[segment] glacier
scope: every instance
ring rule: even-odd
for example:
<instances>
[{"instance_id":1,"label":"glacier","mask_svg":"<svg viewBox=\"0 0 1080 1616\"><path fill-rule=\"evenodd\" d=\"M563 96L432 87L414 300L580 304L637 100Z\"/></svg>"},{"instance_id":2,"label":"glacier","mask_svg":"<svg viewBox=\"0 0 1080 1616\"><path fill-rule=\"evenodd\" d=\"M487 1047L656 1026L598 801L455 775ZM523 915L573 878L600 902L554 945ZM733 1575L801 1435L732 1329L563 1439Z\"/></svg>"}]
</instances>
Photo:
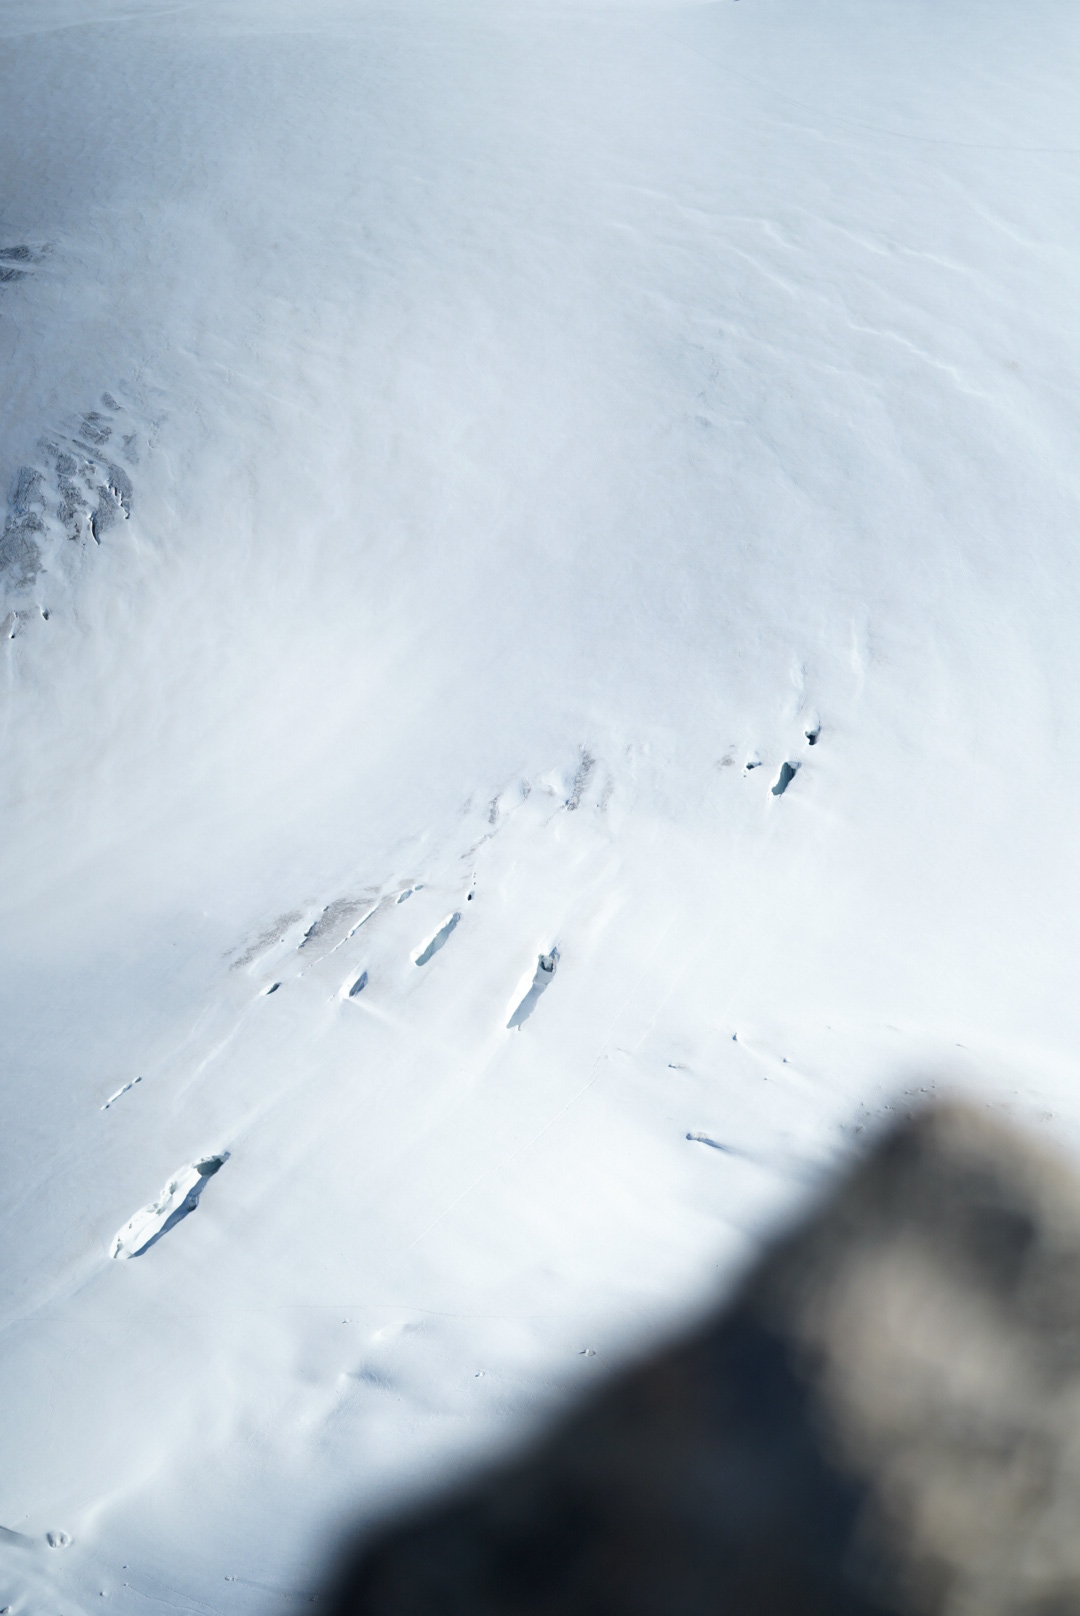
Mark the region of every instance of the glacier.
<instances>
[{"instance_id":1,"label":"glacier","mask_svg":"<svg viewBox=\"0 0 1080 1616\"><path fill-rule=\"evenodd\" d=\"M337 1536L515 1439L618 1362L698 1314L872 1132L931 1092L963 1092L1080 1154L1078 473L1080 18L1067 0L715 0L1 0L0 433L6 506L0 540L2 1031L0 1600L16 1614L290 1611L311 1603Z\"/></svg>"}]
</instances>

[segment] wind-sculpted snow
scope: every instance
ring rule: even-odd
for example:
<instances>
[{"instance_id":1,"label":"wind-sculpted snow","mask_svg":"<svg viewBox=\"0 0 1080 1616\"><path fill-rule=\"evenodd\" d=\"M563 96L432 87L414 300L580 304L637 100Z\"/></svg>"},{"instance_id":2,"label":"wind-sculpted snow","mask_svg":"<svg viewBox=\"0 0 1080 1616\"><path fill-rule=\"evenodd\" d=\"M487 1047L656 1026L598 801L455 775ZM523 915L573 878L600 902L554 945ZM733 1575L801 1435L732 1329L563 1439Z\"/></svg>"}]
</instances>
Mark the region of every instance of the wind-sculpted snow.
<instances>
[{"instance_id":1,"label":"wind-sculpted snow","mask_svg":"<svg viewBox=\"0 0 1080 1616\"><path fill-rule=\"evenodd\" d=\"M414 954L414 963L419 967L425 966L439 950L443 948L461 919L461 911L455 911L443 921L432 935Z\"/></svg>"},{"instance_id":2,"label":"wind-sculpted snow","mask_svg":"<svg viewBox=\"0 0 1080 1616\"><path fill-rule=\"evenodd\" d=\"M1076 445L1080 431L1077 7L1049 0L1035 14L999 0L780 0L358 5L331 0L5 0L0 6L0 899L1 1522L29 1542L0 1544L14 1616L191 1607L231 1616L309 1609L326 1536L512 1435L728 1282L822 1175L921 1090L957 1085L1080 1148L1077 797L1080 775ZM214 1180L189 1175L226 1141L233 1156Z\"/></svg>"},{"instance_id":3,"label":"wind-sculpted snow","mask_svg":"<svg viewBox=\"0 0 1080 1616\"><path fill-rule=\"evenodd\" d=\"M142 1081L141 1076L136 1076L114 1091L103 1103L101 1107L102 1111L108 1110L120 1099Z\"/></svg>"},{"instance_id":4,"label":"wind-sculpted snow","mask_svg":"<svg viewBox=\"0 0 1080 1616\"><path fill-rule=\"evenodd\" d=\"M0 577L5 577L18 590L33 584L42 566L42 556L39 538L45 531L46 505L42 475L31 466L19 467L9 501L9 511L0 542Z\"/></svg>"},{"instance_id":5,"label":"wind-sculpted snow","mask_svg":"<svg viewBox=\"0 0 1080 1616\"><path fill-rule=\"evenodd\" d=\"M0 591L17 601L31 590L43 571L63 569L67 562L65 540L77 548L91 543L99 547L112 527L131 516L133 489L131 475L118 461L137 464L139 432L111 394L102 397L102 410L91 410L81 417L71 433L43 439L38 447L39 463L20 465L12 477L6 518L0 540Z\"/></svg>"},{"instance_id":6,"label":"wind-sculpted snow","mask_svg":"<svg viewBox=\"0 0 1080 1616\"><path fill-rule=\"evenodd\" d=\"M376 911L378 906L370 893L356 898L337 898L327 905L305 933L300 948L306 951L334 951L354 934Z\"/></svg>"},{"instance_id":7,"label":"wind-sculpted snow","mask_svg":"<svg viewBox=\"0 0 1080 1616\"><path fill-rule=\"evenodd\" d=\"M178 1170L169 1180L156 1200L136 1212L116 1234L111 1250L112 1258L127 1259L141 1255L197 1208L200 1198L208 1180L218 1172L228 1158L228 1151L202 1158Z\"/></svg>"},{"instance_id":8,"label":"wind-sculpted snow","mask_svg":"<svg viewBox=\"0 0 1080 1616\"><path fill-rule=\"evenodd\" d=\"M533 1012L541 995L545 992L554 978L559 956L558 948L553 947L549 952L540 954L534 974L525 992L516 1003L507 1025L512 1030L521 1027Z\"/></svg>"},{"instance_id":9,"label":"wind-sculpted snow","mask_svg":"<svg viewBox=\"0 0 1080 1616\"><path fill-rule=\"evenodd\" d=\"M777 778L771 789L773 796L778 797L783 795L794 780L797 771L801 765L800 761L789 761L785 760L781 765Z\"/></svg>"},{"instance_id":10,"label":"wind-sculpted snow","mask_svg":"<svg viewBox=\"0 0 1080 1616\"><path fill-rule=\"evenodd\" d=\"M27 244L21 243L13 245L0 247L0 286L26 280L32 275L35 266L43 255Z\"/></svg>"}]
</instances>

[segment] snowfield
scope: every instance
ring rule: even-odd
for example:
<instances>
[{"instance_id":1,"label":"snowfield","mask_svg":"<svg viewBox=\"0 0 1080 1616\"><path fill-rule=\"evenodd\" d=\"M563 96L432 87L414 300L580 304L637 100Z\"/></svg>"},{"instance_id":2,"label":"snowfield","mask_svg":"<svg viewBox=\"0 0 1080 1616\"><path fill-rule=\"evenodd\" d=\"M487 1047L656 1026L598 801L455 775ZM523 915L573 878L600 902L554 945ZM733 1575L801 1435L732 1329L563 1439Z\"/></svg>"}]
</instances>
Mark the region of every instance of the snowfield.
<instances>
[{"instance_id":1,"label":"snowfield","mask_svg":"<svg viewBox=\"0 0 1080 1616\"><path fill-rule=\"evenodd\" d=\"M88 1616L90 1610L289 1613L309 1604L334 1534L465 1468L707 1304L870 1130L928 1090L972 1091L1080 1156L1080 254L1080 14L1071 0L719 0L714 4L576 0L0 0L0 466L2 1090L0 1200L0 1601L19 1616Z\"/></svg>"}]
</instances>

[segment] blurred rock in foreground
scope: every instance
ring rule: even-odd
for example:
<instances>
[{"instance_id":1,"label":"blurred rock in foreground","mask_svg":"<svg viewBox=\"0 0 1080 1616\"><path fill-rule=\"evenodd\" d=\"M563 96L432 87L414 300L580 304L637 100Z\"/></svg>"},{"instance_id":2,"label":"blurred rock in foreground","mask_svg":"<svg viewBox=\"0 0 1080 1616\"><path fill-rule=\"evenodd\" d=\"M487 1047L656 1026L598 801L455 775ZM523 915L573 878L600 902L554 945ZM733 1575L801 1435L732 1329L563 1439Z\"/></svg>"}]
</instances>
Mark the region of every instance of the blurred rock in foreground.
<instances>
[{"instance_id":1,"label":"blurred rock in foreground","mask_svg":"<svg viewBox=\"0 0 1080 1616\"><path fill-rule=\"evenodd\" d=\"M1066 1169L979 1112L952 1106L929 1112L886 1139L807 1222L769 1252L726 1308L692 1336L614 1380L523 1455L388 1530L348 1567L337 1588L335 1616L665 1616L903 1612L976 1616L1080 1614L1080 1189Z\"/></svg>"}]
</instances>

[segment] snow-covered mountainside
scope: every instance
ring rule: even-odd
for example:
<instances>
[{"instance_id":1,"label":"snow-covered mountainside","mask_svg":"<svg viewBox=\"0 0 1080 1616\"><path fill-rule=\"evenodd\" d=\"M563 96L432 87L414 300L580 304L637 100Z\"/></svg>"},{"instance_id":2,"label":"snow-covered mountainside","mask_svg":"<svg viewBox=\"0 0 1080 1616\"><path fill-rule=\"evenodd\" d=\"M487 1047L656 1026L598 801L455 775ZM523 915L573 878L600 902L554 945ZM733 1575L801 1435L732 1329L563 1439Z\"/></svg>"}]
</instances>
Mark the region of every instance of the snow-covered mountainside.
<instances>
[{"instance_id":1,"label":"snow-covered mountainside","mask_svg":"<svg viewBox=\"0 0 1080 1616\"><path fill-rule=\"evenodd\" d=\"M710 1298L890 1109L935 1086L972 1090L1080 1153L1077 798L1080 791L1079 12L1070 0L724 0L702 5L591 0L3 0L0 4L0 429L2 516L0 1312L0 1592L17 1616L84 1616L90 1609L289 1612L310 1601L332 1535L512 1436Z\"/></svg>"}]
</instances>

